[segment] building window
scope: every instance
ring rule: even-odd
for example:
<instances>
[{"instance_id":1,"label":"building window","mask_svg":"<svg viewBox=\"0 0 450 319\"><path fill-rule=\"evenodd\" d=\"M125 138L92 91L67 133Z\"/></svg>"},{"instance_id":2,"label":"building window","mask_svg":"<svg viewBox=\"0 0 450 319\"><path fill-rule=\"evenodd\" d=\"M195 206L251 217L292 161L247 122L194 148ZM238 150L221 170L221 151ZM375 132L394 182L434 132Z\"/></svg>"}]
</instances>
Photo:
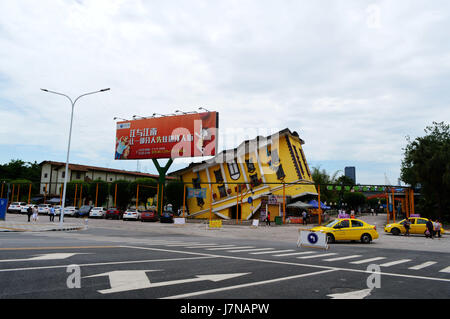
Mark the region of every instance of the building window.
<instances>
[{"instance_id":1,"label":"building window","mask_svg":"<svg viewBox=\"0 0 450 319\"><path fill-rule=\"evenodd\" d=\"M63 171L62 174L62 178L65 178L65 171Z\"/></svg>"},{"instance_id":2,"label":"building window","mask_svg":"<svg viewBox=\"0 0 450 319\"><path fill-rule=\"evenodd\" d=\"M79 172L76 173L76 178L79 179L81 178L81 173Z\"/></svg>"},{"instance_id":3,"label":"building window","mask_svg":"<svg viewBox=\"0 0 450 319\"><path fill-rule=\"evenodd\" d=\"M233 180L236 180L240 178L240 173L238 164L234 161L231 163L227 163L228 168L230 176Z\"/></svg>"},{"instance_id":4,"label":"building window","mask_svg":"<svg viewBox=\"0 0 450 319\"><path fill-rule=\"evenodd\" d=\"M48 173L45 173L44 176L44 178L47 178L48 177Z\"/></svg>"},{"instance_id":5,"label":"building window","mask_svg":"<svg viewBox=\"0 0 450 319\"><path fill-rule=\"evenodd\" d=\"M227 197L227 193L225 187L225 185L221 185L223 186L218 186L219 194L220 194L220 198Z\"/></svg>"},{"instance_id":6,"label":"building window","mask_svg":"<svg viewBox=\"0 0 450 319\"><path fill-rule=\"evenodd\" d=\"M281 164L276 168L276 173L277 177L279 180L283 180L285 178L285 174Z\"/></svg>"},{"instance_id":7,"label":"building window","mask_svg":"<svg viewBox=\"0 0 450 319\"><path fill-rule=\"evenodd\" d=\"M224 181L223 178L220 168L219 170L215 170L214 172L215 176L217 182L222 182Z\"/></svg>"},{"instance_id":8,"label":"building window","mask_svg":"<svg viewBox=\"0 0 450 319\"><path fill-rule=\"evenodd\" d=\"M252 174L254 175L250 175L250 180L252 187L255 187L261 184L261 182L259 178L258 180L258 175L256 174Z\"/></svg>"},{"instance_id":9,"label":"building window","mask_svg":"<svg viewBox=\"0 0 450 319\"><path fill-rule=\"evenodd\" d=\"M246 159L245 162L246 162L247 170L249 173L253 173L255 170L255 166L253 162L250 162L250 159Z\"/></svg>"}]
</instances>

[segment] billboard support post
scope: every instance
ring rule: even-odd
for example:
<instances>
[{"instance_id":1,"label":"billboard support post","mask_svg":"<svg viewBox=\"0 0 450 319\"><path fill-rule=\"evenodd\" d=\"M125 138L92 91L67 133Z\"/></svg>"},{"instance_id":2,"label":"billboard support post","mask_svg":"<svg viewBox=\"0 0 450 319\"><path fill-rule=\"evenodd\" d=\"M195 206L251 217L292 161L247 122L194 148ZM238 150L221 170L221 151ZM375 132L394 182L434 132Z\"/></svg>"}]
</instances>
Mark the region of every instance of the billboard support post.
<instances>
[{"instance_id":1,"label":"billboard support post","mask_svg":"<svg viewBox=\"0 0 450 319\"><path fill-rule=\"evenodd\" d=\"M166 178L166 174L168 170L173 162L173 158L170 158L164 167L160 167L159 162L154 157L152 160L159 174L158 183L158 188L162 190L165 184ZM158 209L158 214L160 217L163 209L163 193L162 191L157 193L158 194L157 202L162 204L160 206L158 203L157 211Z\"/></svg>"}]
</instances>

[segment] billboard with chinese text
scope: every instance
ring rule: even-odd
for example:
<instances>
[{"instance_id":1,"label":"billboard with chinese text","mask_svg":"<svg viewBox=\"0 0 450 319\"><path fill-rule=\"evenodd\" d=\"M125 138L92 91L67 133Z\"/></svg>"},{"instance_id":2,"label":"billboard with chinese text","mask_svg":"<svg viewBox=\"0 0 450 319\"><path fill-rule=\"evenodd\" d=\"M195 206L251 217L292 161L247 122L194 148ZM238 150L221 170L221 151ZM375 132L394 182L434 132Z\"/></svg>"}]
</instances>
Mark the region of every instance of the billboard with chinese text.
<instances>
[{"instance_id":1,"label":"billboard with chinese text","mask_svg":"<svg viewBox=\"0 0 450 319\"><path fill-rule=\"evenodd\" d=\"M217 143L218 121L218 112L205 112L199 113L159 117L157 118L147 118L118 122L116 129L115 159L119 160L134 159L171 158L187 157L210 156L216 155Z\"/></svg>"}]
</instances>

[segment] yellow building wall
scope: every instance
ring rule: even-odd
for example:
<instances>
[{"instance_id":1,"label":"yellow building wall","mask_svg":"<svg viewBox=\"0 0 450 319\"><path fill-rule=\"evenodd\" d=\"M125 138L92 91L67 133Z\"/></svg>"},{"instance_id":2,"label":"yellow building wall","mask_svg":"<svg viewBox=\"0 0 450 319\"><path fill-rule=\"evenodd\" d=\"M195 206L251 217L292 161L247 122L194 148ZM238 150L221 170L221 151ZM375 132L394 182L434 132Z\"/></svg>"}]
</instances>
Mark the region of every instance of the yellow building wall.
<instances>
[{"instance_id":1,"label":"yellow building wall","mask_svg":"<svg viewBox=\"0 0 450 319\"><path fill-rule=\"evenodd\" d=\"M252 159L254 164L258 179L265 180L268 184L263 184L253 188L253 195L250 191L243 197L242 204L242 219L245 220L252 213L251 206L256 208L261 203L260 196L270 192L275 195L283 196L283 184L270 184L271 183L292 183L300 180L295 166L295 162L304 182L312 181L307 164L301 154L302 148L300 140L288 134L280 137L278 143L273 143L268 147L272 152L277 150L278 154L285 176L282 180L278 179L276 173L268 164L271 158L267 156L267 151L266 147L260 148L258 152L260 167L254 152L245 154L241 160L245 162L241 164L237 162L240 173L239 179L233 180L230 175L227 163L223 163L223 172L219 163L207 168L209 175L210 182L215 183L216 179L214 172L216 170L221 170L226 185L226 189L231 189L231 194L224 198L220 198L219 189L218 191L219 184L215 184L209 185L206 169L202 169L198 171L201 182L205 183L200 186L207 189L206 197L202 208L197 205L197 198L186 199L186 203L189 208L190 215L195 215L195 218L210 218L210 207L211 203L210 186L217 197L212 199L212 218L219 218L214 212L219 213L226 217L231 218L231 207L241 204L241 194L237 194L236 189L237 185L234 183L245 183L244 173L248 182L250 182L250 175L247 171L247 166L244 159ZM305 192L318 193L314 185L294 184L285 186L284 191L284 196L294 196ZM191 183L193 178L197 178L197 172L189 171L182 174L182 180L186 183ZM271 219L278 215L278 205L275 211L271 211L275 208L270 207L271 215ZM255 201L250 205L247 201L250 195ZM292 155L289 149L289 143L291 145ZM261 169L263 170L264 179L261 174ZM192 184L186 186L192 188ZM289 142L285 139L287 135ZM239 195L238 199L235 195Z\"/></svg>"}]
</instances>

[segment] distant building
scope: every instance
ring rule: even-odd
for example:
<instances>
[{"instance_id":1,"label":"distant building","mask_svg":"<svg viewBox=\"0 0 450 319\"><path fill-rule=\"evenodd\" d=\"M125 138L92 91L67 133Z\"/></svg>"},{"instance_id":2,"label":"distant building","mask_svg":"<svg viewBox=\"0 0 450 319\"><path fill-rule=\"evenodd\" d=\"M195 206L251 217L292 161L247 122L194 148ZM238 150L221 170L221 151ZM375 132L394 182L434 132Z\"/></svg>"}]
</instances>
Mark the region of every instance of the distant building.
<instances>
[{"instance_id":1,"label":"distant building","mask_svg":"<svg viewBox=\"0 0 450 319\"><path fill-rule=\"evenodd\" d=\"M345 176L351 178L354 182L356 185L356 172L355 167L345 167Z\"/></svg>"},{"instance_id":2,"label":"distant building","mask_svg":"<svg viewBox=\"0 0 450 319\"><path fill-rule=\"evenodd\" d=\"M95 180L100 180L111 183L117 180L126 180L131 182L144 177L158 179L158 175L122 170L100 167L75 164L69 164L68 171L68 177L67 181L70 182L76 180L81 180L87 182ZM41 169L40 194L55 195L59 196L61 186L64 182L65 176L65 162L44 161L40 163Z\"/></svg>"}]
</instances>

